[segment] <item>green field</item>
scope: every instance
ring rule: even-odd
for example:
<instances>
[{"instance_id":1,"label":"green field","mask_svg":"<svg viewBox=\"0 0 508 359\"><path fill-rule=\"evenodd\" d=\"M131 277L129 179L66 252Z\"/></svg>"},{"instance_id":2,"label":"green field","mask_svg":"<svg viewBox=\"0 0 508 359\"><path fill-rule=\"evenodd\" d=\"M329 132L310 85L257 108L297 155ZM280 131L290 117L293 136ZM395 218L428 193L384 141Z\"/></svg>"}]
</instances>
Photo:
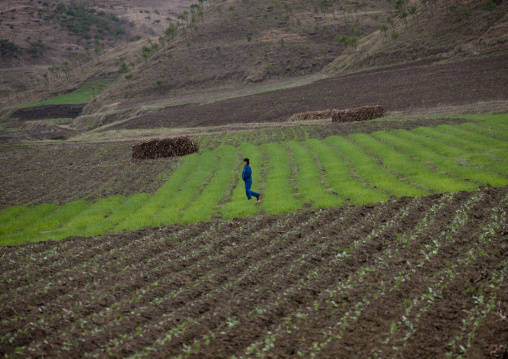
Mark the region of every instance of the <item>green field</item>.
<instances>
[{"instance_id":1,"label":"green field","mask_svg":"<svg viewBox=\"0 0 508 359\"><path fill-rule=\"evenodd\" d=\"M84 104L88 103L92 98L98 95L115 81L112 79L103 79L88 82L84 86L69 93L56 96L46 100L35 103L32 103L21 106L20 108L25 108L41 106L46 105L61 105Z\"/></svg>"},{"instance_id":2,"label":"green field","mask_svg":"<svg viewBox=\"0 0 508 359\"><path fill-rule=\"evenodd\" d=\"M95 202L77 201L60 206L49 204L32 207L14 206L0 212L0 244L4 245L52 239L56 240L72 236L93 236L105 233L204 221L214 218L244 218L264 214L288 213L304 208L319 208L379 202L394 198L408 196L414 197L434 193L470 191L487 186L500 187L508 184L508 122L504 116L488 118L481 122L456 125L442 125L435 128L421 127L411 130L378 131L371 134L353 134L346 137L332 136L323 140L309 139L302 141L273 142L258 145L246 144L236 147L226 145L182 158L172 171L167 182L153 194L140 193L129 197L117 196L103 198ZM262 201L247 200L241 175L243 157L250 157L253 171L253 190L262 194Z\"/></svg>"}]
</instances>

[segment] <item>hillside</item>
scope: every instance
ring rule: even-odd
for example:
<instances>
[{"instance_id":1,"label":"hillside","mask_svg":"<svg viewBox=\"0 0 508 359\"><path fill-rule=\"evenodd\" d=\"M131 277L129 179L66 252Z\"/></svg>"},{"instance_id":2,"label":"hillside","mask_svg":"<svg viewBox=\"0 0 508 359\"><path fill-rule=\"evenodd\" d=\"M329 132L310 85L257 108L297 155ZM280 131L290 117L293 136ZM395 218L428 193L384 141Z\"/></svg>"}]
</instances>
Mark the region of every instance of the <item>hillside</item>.
<instances>
[{"instance_id":1,"label":"hillside","mask_svg":"<svg viewBox=\"0 0 508 359\"><path fill-rule=\"evenodd\" d=\"M16 96L13 102L22 103L48 95L48 89L54 93L61 93L91 78L114 76L122 61L128 66L126 70L132 77L128 84L120 81L112 90L112 96L104 98L101 104L108 103L118 98L132 97L163 96L170 88L193 88L261 81L271 78L285 77L318 72L338 55L344 46L335 39L338 34L347 34L356 37L364 36L376 29L372 16L384 17L389 10L388 4L371 1L350 5L340 14L338 5L322 7L305 2L290 1L282 3L269 1L251 3L243 1L216 1L188 7L179 13L177 22L170 19L176 27L172 32L161 21L151 37L143 36L143 40L128 44L121 40L113 47L93 42L83 62L71 64L70 57L61 59L70 63L64 77L62 63L51 64L59 68L53 73L46 73L49 78L44 85L43 73L33 74L32 83L16 87L26 93L22 96ZM120 21L129 22L133 10L123 15L116 9ZM129 33L119 40L132 37L142 25L136 25L134 29L126 28ZM52 34L53 38L66 39L57 32ZM14 72L16 61L12 60L10 75ZM116 7L111 4L108 10L115 11ZM54 29L59 27L54 24L47 24Z\"/></svg>"},{"instance_id":2,"label":"hillside","mask_svg":"<svg viewBox=\"0 0 508 359\"><path fill-rule=\"evenodd\" d=\"M160 33L171 21L175 21L178 13L188 8L191 2L190 0L173 1L169 4L162 0L139 1L113 1L107 0L98 2L49 0L44 1L19 0L17 1L0 1L0 73L2 80L0 84L0 95L28 89L40 84L45 79L43 75L45 72L53 78L66 61L72 69L80 68L96 55L109 51L114 48ZM101 68L94 69L97 76Z\"/></svg>"},{"instance_id":3,"label":"hillside","mask_svg":"<svg viewBox=\"0 0 508 359\"><path fill-rule=\"evenodd\" d=\"M254 2L238 1L216 2L206 8L202 16L169 34L168 44L158 50L157 44L149 43L147 47L156 49L139 55L138 63L130 64L132 78L128 81L121 81L114 86L113 94L101 99L101 103L113 102L125 97L137 99L146 98L164 98L175 89L186 89L205 88L235 84L260 82L276 78L299 76L318 72L344 50L343 44L335 40L338 34L364 36L373 31L375 25L372 16L384 16L389 12L386 4L373 1L366 2L363 11L345 17L339 14L338 5L321 10L304 2L289 1L282 3L267 0Z\"/></svg>"},{"instance_id":4,"label":"hillside","mask_svg":"<svg viewBox=\"0 0 508 359\"><path fill-rule=\"evenodd\" d=\"M73 127L81 131L122 119L135 117L183 102L174 99L193 93L203 102L312 82L338 72L342 73L423 60L427 64L450 61L471 57L501 54L506 51L507 4L502 2L488 11L484 1L468 1L466 6L458 6L450 0L423 2L403 2L404 8L377 1L357 3L351 2L314 4L298 1L263 1L252 3L246 1L230 0L192 4L179 2L170 9L163 8L164 4L156 1L141 5L134 1L122 6L112 2L104 2L96 6L116 13L121 23L135 24L126 28L129 32L102 48L96 47L78 62L76 55L63 62L67 65L44 67L40 62L28 67L27 63L5 70L4 85L12 84L20 90L4 99L4 106L26 104L71 91L95 79L117 79L111 86L89 102L83 110L84 117L77 120ZM168 14L151 33L156 36L146 37L147 18L154 14L154 7L161 16ZM140 41L127 42L127 37L140 36ZM32 78L26 86L26 75Z\"/></svg>"},{"instance_id":5,"label":"hillside","mask_svg":"<svg viewBox=\"0 0 508 359\"><path fill-rule=\"evenodd\" d=\"M358 71L366 68L391 65L424 59L432 59L450 62L465 58L506 52L508 48L508 2L498 1L494 2L475 0L460 2L448 1L413 1L415 14L411 15L412 6L407 10L398 11L398 17L381 25L379 29L360 41L355 51L342 53L327 67L327 71L335 73Z\"/></svg>"}]
</instances>

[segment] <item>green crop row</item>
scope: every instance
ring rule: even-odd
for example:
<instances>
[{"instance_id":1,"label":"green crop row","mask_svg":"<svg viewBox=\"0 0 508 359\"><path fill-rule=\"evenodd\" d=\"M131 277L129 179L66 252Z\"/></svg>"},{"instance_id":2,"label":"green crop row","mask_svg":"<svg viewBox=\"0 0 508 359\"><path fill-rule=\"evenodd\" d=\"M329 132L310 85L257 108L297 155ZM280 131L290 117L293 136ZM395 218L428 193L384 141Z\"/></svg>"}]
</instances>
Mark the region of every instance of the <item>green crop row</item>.
<instances>
[{"instance_id":1,"label":"green crop row","mask_svg":"<svg viewBox=\"0 0 508 359\"><path fill-rule=\"evenodd\" d=\"M163 226L178 223L185 224L220 217L228 219L254 216L260 213L273 214L286 213L306 207L322 208L347 204L360 204L384 201L392 197L419 196L434 193L470 191L482 186L504 186L508 184L508 122L493 119L482 122L432 128L421 127L413 130L378 131L372 134L354 134L346 137L332 136L323 140L311 139L301 142L268 143L259 146L246 143L238 147L222 146L212 151L205 150L200 154L189 155L177 162L170 171L168 181L153 194L137 194L129 197L115 196L101 199L94 203L83 201L71 202L60 207L53 204L45 204L32 208L16 206L0 211L0 244L12 244L50 239L60 239L71 236L95 236L103 233ZM250 157L254 180L252 190L261 193L261 202L247 200L241 174L243 157ZM288 138L295 137L289 132Z\"/></svg>"},{"instance_id":2,"label":"green crop row","mask_svg":"<svg viewBox=\"0 0 508 359\"><path fill-rule=\"evenodd\" d=\"M226 194L229 184L233 181L234 173L232 173L231 169L239 167L240 162L236 153L232 148L224 147L220 147L216 152L220 159L220 161L215 169L214 175L208 184L204 189L202 195L188 207L182 217L182 222L183 224L201 221L206 221L210 220L214 210Z\"/></svg>"},{"instance_id":3,"label":"green crop row","mask_svg":"<svg viewBox=\"0 0 508 359\"><path fill-rule=\"evenodd\" d=\"M389 144L406 153L419 163L432 165L438 173L454 173L463 179L476 182L482 185L490 184L494 186L503 186L508 184L508 178L492 171L486 171L481 168L466 166L462 166L458 159L443 156L423 146L418 146L391 133L381 132L372 134L373 137L385 142L387 146Z\"/></svg>"},{"instance_id":4,"label":"green crop row","mask_svg":"<svg viewBox=\"0 0 508 359\"><path fill-rule=\"evenodd\" d=\"M292 174L289 155L282 145L277 143L270 143L262 146L263 150L268 154L268 173L266 177L266 182L263 197L263 208L267 214L278 214L291 212L302 208L303 203L295 197L292 187L291 178Z\"/></svg>"},{"instance_id":5,"label":"green crop row","mask_svg":"<svg viewBox=\"0 0 508 359\"><path fill-rule=\"evenodd\" d=\"M292 151L295 159L295 164L298 169L297 178L297 188L304 201L308 203L312 203L312 207L317 208L324 208L334 206L339 206L344 204L344 200L339 196L331 194L325 185L322 180L322 176L317 166L316 159L308 149L300 143L292 141L287 143L287 148Z\"/></svg>"},{"instance_id":6,"label":"green crop row","mask_svg":"<svg viewBox=\"0 0 508 359\"><path fill-rule=\"evenodd\" d=\"M188 178L193 169L199 165L200 157L196 154L187 156L178 169L174 171L168 181L151 197L144 203L133 213L118 224L115 229L116 231L125 230L134 230L142 228L150 224L155 225L154 214L159 212L168 206L168 204L174 197L180 188Z\"/></svg>"},{"instance_id":7,"label":"green crop row","mask_svg":"<svg viewBox=\"0 0 508 359\"><path fill-rule=\"evenodd\" d=\"M470 191L475 189L475 185L462 181L439 172L435 172L429 167L419 161L412 160L408 155L376 140L370 136L365 134L350 135L350 137L365 149L372 153L374 158L379 158L382 162L382 166L402 175L408 182L416 186L420 185L426 189L436 192L446 192L450 187L459 190ZM411 147L411 142L407 144Z\"/></svg>"},{"instance_id":8,"label":"green crop row","mask_svg":"<svg viewBox=\"0 0 508 359\"><path fill-rule=\"evenodd\" d=\"M326 180L332 191L338 194L343 198L347 199L353 204L372 203L387 200L389 196L370 186L366 183L360 181L358 173L344 160L342 155L334 148L330 146L327 142L313 139L305 141L305 145L316 154L321 163L326 174Z\"/></svg>"},{"instance_id":9,"label":"green crop row","mask_svg":"<svg viewBox=\"0 0 508 359\"><path fill-rule=\"evenodd\" d=\"M340 153L351 163L358 174L367 182L374 186L386 194L393 195L397 197L408 196L417 196L429 194L428 192L404 181L398 178L395 174L390 172L387 168L383 167L372 154L367 153L360 147L346 138L337 136L333 136L326 139Z\"/></svg>"},{"instance_id":10,"label":"green crop row","mask_svg":"<svg viewBox=\"0 0 508 359\"><path fill-rule=\"evenodd\" d=\"M178 192L174 193L169 196L155 196L154 200L160 203L162 207L160 211L154 213L150 210L145 213L147 217L153 216L148 222L142 223L141 227L151 226L155 227L175 223L181 221L182 211L190 205L202 192L214 174L217 169L219 164L219 160L215 152L206 151L199 158L199 164L194 167L185 180Z\"/></svg>"}]
</instances>

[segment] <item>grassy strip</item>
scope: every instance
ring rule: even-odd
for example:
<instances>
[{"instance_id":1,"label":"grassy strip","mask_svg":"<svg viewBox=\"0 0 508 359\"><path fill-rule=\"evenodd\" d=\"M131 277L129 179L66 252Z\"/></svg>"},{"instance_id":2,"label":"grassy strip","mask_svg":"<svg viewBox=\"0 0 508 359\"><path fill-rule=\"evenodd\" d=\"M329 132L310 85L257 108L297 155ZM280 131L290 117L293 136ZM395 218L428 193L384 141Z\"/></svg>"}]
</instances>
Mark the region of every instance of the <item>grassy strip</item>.
<instances>
[{"instance_id":1,"label":"grassy strip","mask_svg":"<svg viewBox=\"0 0 508 359\"><path fill-rule=\"evenodd\" d=\"M307 203L311 203L313 208L324 208L334 206L339 206L345 204L343 199L328 192L326 188L321 181L321 176L311 152L300 143L292 141L286 143L287 148L293 151L296 164L298 168L297 183L297 188L300 194Z\"/></svg>"},{"instance_id":2,"label":"grassy strip","mask_svg":"<svg viewBox=\"0 0 508 359\"><path fill-rule=\"evenodd\" d=\"M263 150L268 153L269 157L268 163L269 167L266 182L264 197L262 205L267 214L278 214L291 212L302 208L303 203L295 198L292 191L291 180L291 171L288 153L280 144L274 143L262 145Z\"/></svg>"},{"instance_id":3,"label":"grassy strip","mask_svg":"<svg viewBox=\"0 0 508 359\"><path fill-rule=\"evenodd\" d=\"M179 168L174 171L167 182L143 205L134 213L128 216L115 227L112 231L131 230L135 230L147 227L153 216L157 212L167 204L168 199L172 198L186 180L189 175L198 165L201 158L198 154L192 154L184 158Z\"/></svg>"},{"instance_id":4,"label":"grassy strip","mask_svg":"<svg viewBox=\"0 0 508 359\"><path fill-rule=\"evenodd\" d=\"M98 95L107 87L114 82L114 79L105 79L93 81L88 83L82 87L72 92L54 97L40 102L28 104L20 107L21 108L26 108L47 105L75 104L82 104L87 103L94 97Z\"/></svg>"},{"instance_id":5,"label":"grassy strip","mask_svg":"<svg viewBox=\"0 0 508 359\"><path fill-rule=\"evenodd\" d=\"M376 188L391 194L397 197L408 196L419 196L428 194L427 191L399 180L396 176L388 172L383 168L378 165L377 161L366 153L357 145L342 137L333 136L325 139L331 144L351 162L358 173L361 176Z\"/></svg>"},{"instance_id":6,"label":"grassy strip","mask_svg":"<svg viewBox=\"0 0 508 359\"><path fill-rule=\"evenodd\" d=\"M248 201L246 197L245 184L241 177L241 171L237 177L237 182L232 195L231 201L223 205L220 209L221 216L226 219L239 218L244 218L254 216L258 213L255 201ZM259 179L261 171L261 166L263 155L259 147L251 144L243 144L240 148L241 155L240 161L247 157L250 159L250 166L252 170L254 178ZM256 188L260 188L257 184Z\"/></svg>"},{"instance_id":7,"label":"grassy strip","mask_svg":"<svg viewBox=\"0 0 508 359\"><path fill-rule=\"evenodd\" d=\"M503 140L476 132L469 131L465 129L458 126L444 125L436 126L436 130L441 132L459 137L475 143L481 143L493 146L507 150L508 148L508 141Z\"/></svg>"},{"instance_id":8,"label":"grassy strip","mask_svg":"<svg viewBox=\"0 0 508 359\"><path fill-rule=\"evenodd\" d=\"M497 160L493 157L484 153L472 152L460 147L449 145L420 134L405 130L396 130L389 133L405 139L422 145L443 156L454 158L461 164L471 166L482 166L487 169L500 173L508 174L508 167L506 163Z\"/></svg>"},{"instance_id":9,"label":"grassy strip","mask_svg":"<svg viewBox=\"0 0 508 359\"><path fill-rule=\"evenodd\" d=\"M394 149L388 145L378 141L371 136L366 134L356 134L349 137L382 160L384 166L400 173L410 182L440 193L444 192L467 191L473 190L478 187L472 183L468 183L459 179L447 176L443 174L433 172L431 168L419 162L412 160L409 156ZM414 150L418 151L420 146L413 146ZM407 146L411 146L410 142Z\"/></svg>"},{"instance_id":10,"label":"grassy strip","mask_svg":"<svg viewBox=\"0 0 508 359\"><path fill-rule=\"evenodd\" d=\"M126 200L124 196L112 196L110 197L104 198L97 201L78 215L74 217L62 227L54 230L46 236L52 239L57 240L72 236L91 236L96 234L93 230L95 224L101 222L106 218L113 214L118 207Z\"/></svg>"},{"instance_id":11,"label":"grassy strip","mask_svg":"<svg viewBox=\"0 0 508 359\"><path fill-rule=\"evenodd\" d=\"M504 161L508 161L508 152L506 149L494 148L488 144L484 144L477 141L471 141L463 138L457 137L452 134L443 132L433 128L420 127L413 130L416 133L433 139L443 143L459 147L465 150L470 151L474 153L484 153L492 155L495 158L500 159Z\"/></svg>"},{"instance_id":12,"label":"grassy strip","mask_svg":"<svg viewBox=\"0 0 508 359\"><path fill-rule=\"evenodd\" d=\"M298 196L316 208L321 208L343 204L345 199L357 204L386 200L392 194L398 197L426 195L425 187L438 192L476 189L476 184L448 177L447 173L484 185L502 186L507 184L508 165L495 157L508 158L508 142L487 136L493 128L505 128L497 133L507 132L508 125L495 119L474 124L464 124L460 126L440 126L439 130L428 128L419 128L412 131L401 130L377 133L373 135L355 134L348 137L360 146L343 137L330 137L325 140L310 139L303 144L292 141L284 145L274 143L258 146L243 143L239 152L229 146L221 146L216 150L188 156L179 163L180 167L173 172L169 180L152 196L141 194L122 199L126 202L85 226L79 224L80 232L70 231L75 235L97 235L108 231L131 230L177 223L189 223L202 220L208 220L219 212L223 218L256 216L260 207L269 214L285 213L301 208L304 202L294 196L293 190L299 190ZM56 212L54 221L48 213L56 209L55 205L46 204L35 208L11 207L0 212L0 237L3 236L3 244L59 238L70 230L66 221L73 221L83 207L68 204ZM269 168L261 206L257 206L255 201L246 201L244 183L230 170L244 156L251 158L255 175L259 175L262 161ZM291 177L291 160L298 169L295 180ZM376 154L387 168L383 168L375 156L371 156L368 152ZM227 191L233 184L234 188L230 200ZM258 191L260 181L254 181L254 190ZM289 138L296 136L296 131L287 133ZM375 187L369 189L362 180ZM391 146L402 149L405 153L401 153ZM267 159L263 158L263 150L267 152ZM214 168L219 158L222 164ZM401 179L397 178L398 173L406 177ZM286 150L294 154L294 158L289 156ZM297 187L292 190L292 179ZM435 168L442 173L431 172ZM236 183L231 180L236 177Z\"/></svg>"},{"instance_id":13,"label":"grassy strip","mask_svg":"<svg viewBox=\"0 0 508 359\"><path fill-rule=\"evenodd\" d=\"M2 231L2 229L6 222L13 220L15 218L20 215L28 209L28 207L26 206L13 206L0 211L0 234Z\"/></svg>"},{"instance_id":14,"label":"grassy strip","mask_svg":"<svg viewBox=\"0 0 508 359\"><path fill-rule=\"evenodd\" d=\"M494 127L495 128L501 130L505 132L508 131L508 114L506 114L506 117L503 121L494 119L485 121L484 123Z\"/></svg>"},{"instance_id":15,"label":"grassy strip","mask_svg":"<svg viewBox=\"0 0 508 359\"><path fill-rule=\"evenodd\" d=\"M365 186L358 180L351 176L349 167L337 151L325 142L315 139L310 139L304 143L316 154L317 154L326 173L326 179L332 190L350 201L354 204L362 204L383 201L389 199L389 196L375 189L369 188Z\"/></svg>"},{"instance_id":16,"label":"grassy strip","mask_svg":"<svg viewBox=\"0 0 508 359\"><path fill-rule=\"evenodd\" d=\"M116 225L123 220L128 216L134 214L150 197L150 195L145 193L138 193L140 194L135 194L130 197L126 198L124 202L116 208L112 214L100 221L91 224L87 229L88 235L97 235L105 233L109 231Z\"/></svg>"},{"instance_id":17,"label":"grassy strip","mask_svg":"<svg viewBox=\"0 0 508 359\"><path fill-rule=\"evenodd\" d=\"M468 130L483 134L483 135L496 137L506 139L508 140L508 126L494 122L487 121L482 123L467 123L461 124L461 127Z\"/></svg>"},{"instance_id":18,"label":"grassy strip","mask_svg":"<svg viewBox=\"0 0 508 359\"><path fill-rule=\"evenodd\" d=\"M201 194L204 187L213 176L218 164L218 158L216 152L209 151L205 151L201 156L200 162L187 179L179 191L170 196L155 196L154 200L163 204L160 211L152 211L153 217L147 222L145 226L154 227L176 223L180 221L183 215L182 211L195 199ZM150 218L150 212L146 215Z\"/></svg>"},{"instance_id":19,"label":"grassy strip","mask_svg":"<svg viewBox=\"0 0 508 359\"><path fill-rule=\"evenodd\" d=\"M13 233L3 238L0 244L19 244L29 242L45 240L52 238L52 231L58 228L79 214L89 205L89 201L80 200L67 203L48 215L41 217L37 220L35 220L33 224L28 226L25 230L19 233Z\"/></svg>"},{"instance_id":20,"label":"grassy strip","mask_svg":"<svg viewBox=\"0 0 508 359\"><path fill-rule=\"evenodd\" d=\"M441 173L451 173L456 174L465 179L471 180L483 185L502 186L508 184L508 178L495 173L482 170L478 168L461 166L458 160L442 156L427 148L422 146L415 146L414 143L407 141L390 133L384 132L376 132L372 134L373 137L393 146L409 154L415 159L423 163L429 162Z\"/></svg>"},{"instance_id":21,"label":"grassy strip","mask_svg":"<svg viewBox=\"0 0 508 359\"><path fill-rule=\"evenodd\" d=\"M217 149L214 153L218 155L220 159L219 164L211 180L197 200L190 205L186 210L181 220L182 224L187 224L200 221L210 221L214 208L219 204L225 193L231 180L231 170L238 161L238 157L233 148L228 146Z\"/></svg>"},{"instance_id":22,"label":"grassy strip","mask_svg":"<svg viewBox=\"0 0 508 359\"><path fill-rule=\"evenodd\" d=\"M460 126L463 128L473 128L478 129L481 127L483 128L482 133L490 136L494 135L497 137L502 137L508 139L508 112L503 114L494 114L488 115L484 114L480 115L473 115L465 116L465 118L470 119L477 121L477 123L465 123Z\"/></svg>"},{"instance_id":23,"label":"grassy strip","mask_svg":"<svg viewBox=\"0 0 508 359\"><path fill-rule=\"evenodd\" d=\"M10 234L28 227L40 218L56 210L58 205L52 204L43 204L38 206L28 209L12 220L3 222L0 228L0 238L8 234Z\"/></svg>"}]
</instances>

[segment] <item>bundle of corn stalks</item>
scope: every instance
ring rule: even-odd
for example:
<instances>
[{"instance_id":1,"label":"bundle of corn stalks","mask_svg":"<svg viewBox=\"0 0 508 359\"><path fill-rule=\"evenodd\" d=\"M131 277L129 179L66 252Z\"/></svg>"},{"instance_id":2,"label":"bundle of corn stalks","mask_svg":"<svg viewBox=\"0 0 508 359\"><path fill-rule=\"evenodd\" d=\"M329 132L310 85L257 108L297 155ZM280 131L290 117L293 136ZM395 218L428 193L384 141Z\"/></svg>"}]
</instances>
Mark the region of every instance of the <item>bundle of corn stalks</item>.
<instances>
[{"instance_id":1,"label":"bundle of corn stalks","mask_svg":"<svg viewBox=\"0 0 508 359\"><path fill-rule=\"evenodd\" d=\"M381 106L362 106L364 107L350 109L340 110L335 110L332 115L332 122L342 122L365 121L385 116L385 109Z\"/></svg>"},{"instance_id":2,"label":"bundle of corn stalks","mask_svg":"<svg viewBox=\"0 0 508 359\"><path fill-rule=\"evenodd\" d=\"M168 157L181 156L191 154L199 151L199 147L197 142L193 138L185 136L185 137L158 139L152 139L143 141L136 144L133 147L132 159L138 160L149 159L154 159Z\"/></svg>"},{"instance_id":3,"label":"bundle of corn stalks","mask_svg":"<svg viewBox=\"0 0 508 359\"><path fill-rule=\"evenodd\" d=\"M328 109L327 110L315 111L311 111L294 114L286 121L314 120L317 119L321 119L332 118L332 114L338 110Z\"/></svg>"}]
</instances>

